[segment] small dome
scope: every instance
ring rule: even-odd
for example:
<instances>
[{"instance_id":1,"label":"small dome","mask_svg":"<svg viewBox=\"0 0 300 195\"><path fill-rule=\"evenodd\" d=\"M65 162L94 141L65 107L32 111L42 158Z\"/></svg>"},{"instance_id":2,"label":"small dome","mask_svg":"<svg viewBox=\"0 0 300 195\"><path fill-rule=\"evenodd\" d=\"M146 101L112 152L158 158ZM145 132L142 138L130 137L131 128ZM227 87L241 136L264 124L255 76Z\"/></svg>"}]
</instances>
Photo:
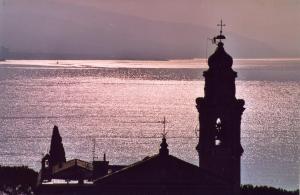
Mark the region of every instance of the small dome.
<instances>
[{"instance_id":1,"label":"small dome","mask_svg":"<svg viewBox=\"0 0 300 195\"><path fill-rule=\"evenodd\" d=\"M159 150L159 154L162 155L168 155L169 154L168 145L166 141L166 137L165 136L167 135L164 134L162 139L162 143L160 144L161 148Z\"/></svg>"},{"instance_id":2,"label":"small dome","mask_svg":"<svg viewBox=\"0 0 300 195\"><path fill-rule=\"evenodd\" d=\"M224 69L231 68L233 63L233 60L231 56L225 52L223 45L225 45L221 42L219 42L216 51L209 57L208 62L209 67L215 69L215 68L219 68Z\"/></svg>"}]
</instances>

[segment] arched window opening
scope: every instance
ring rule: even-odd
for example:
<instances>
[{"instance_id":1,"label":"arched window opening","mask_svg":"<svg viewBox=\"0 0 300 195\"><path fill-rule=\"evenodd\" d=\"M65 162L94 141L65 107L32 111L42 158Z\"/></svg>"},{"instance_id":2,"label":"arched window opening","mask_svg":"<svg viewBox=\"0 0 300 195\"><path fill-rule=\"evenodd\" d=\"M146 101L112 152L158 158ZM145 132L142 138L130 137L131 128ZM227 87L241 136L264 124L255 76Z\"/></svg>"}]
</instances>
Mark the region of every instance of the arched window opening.
<instances>
[{"instance_id":1,"label":"arched window opening","mask_svg":"<svg viewBox=\"0 0 300 195\"><path fill-rule=\"evenodd\" d=\"M221 143L220 135L222 130L222 126L221 119L219 118L217 118L215 127L216 129L215 142L215 146L219 146Z\"/></svg>"},{"instance_id":2,"label":"arched window opening","mask_svg":"<svg viewBox=\"0 0 300 195\"><path fill-rule=\"evenodd\" d=\"M49 168L49 161L47 160L45 160L45 168Z\"/></svg>"}]
</instances>

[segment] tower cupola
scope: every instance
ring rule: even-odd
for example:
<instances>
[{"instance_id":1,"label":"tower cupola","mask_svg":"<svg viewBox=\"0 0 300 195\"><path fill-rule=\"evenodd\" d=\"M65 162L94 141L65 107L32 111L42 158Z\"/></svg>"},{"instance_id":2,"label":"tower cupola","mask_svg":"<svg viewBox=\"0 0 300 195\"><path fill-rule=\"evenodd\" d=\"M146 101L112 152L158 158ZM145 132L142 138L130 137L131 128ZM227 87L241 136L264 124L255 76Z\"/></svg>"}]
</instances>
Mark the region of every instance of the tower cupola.
<instances>
[{"instance_id":1,"label":"tower cupola","mask_svg":"<svg viewBox=\"0 0 300 195\"><path fill-rule=\"evenodd\" d=\"M225 71L227 70L231 70L232 64L233 64L233 60L231 56L227 53L226 52L224 48L224 44L223 42L219 42L216 51L209 57L208 61L208 65L210 69L217 69Z\"/></svg>"},{"instance_id":2,"label":"tower cupola","mask_svg":"<svg viewBox=\"0 0 300 195\"><path fill-rule=\"evenodd\" d=\"M164 133L162 140L162 143L160 145L161 147L159 151L159 155L169 155L168 145L166 141L166 137Z\"/></svg>"}]
</instances>

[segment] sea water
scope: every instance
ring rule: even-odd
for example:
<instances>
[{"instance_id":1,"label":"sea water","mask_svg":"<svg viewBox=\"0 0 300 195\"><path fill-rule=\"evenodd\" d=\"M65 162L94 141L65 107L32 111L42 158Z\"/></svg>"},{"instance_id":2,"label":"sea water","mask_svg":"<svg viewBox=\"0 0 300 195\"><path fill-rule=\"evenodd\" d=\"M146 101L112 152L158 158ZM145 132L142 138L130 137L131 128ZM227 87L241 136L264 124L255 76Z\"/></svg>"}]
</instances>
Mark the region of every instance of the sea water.
<instances>
[{"instance_id":1,"label":"sea water","mask_svg":"<svg viewBox=\"0 0 300 195\"><path fill-rule=\"evenodd\" d=\"M166 117L167 140L171 154L198 166L198 156L195 149L198 140L197 135L198 115L195 105L195 99L203 96L204 83L202 73L207 67L205 60L196 60L144 61L14 61L0 62L0 165L25 165L38 171L41 166L41 157L49 151L52 129L54 125L58 125L65 150L67 159L79 158L83 160L90 161L95 157L101 160L104 153L111 164L130 164L152 155L157 154L159 149L163 130L162 119ZM266 59L264 60L235 60L233 68L238 72L236 97L246 101L241 127L241 140L244 150L241 167L241 179L243 184L267 185L289 189L298 188L299 178L299 156L300 106L300 59ZM95 156L92 153L95 144Z\"/></svg>"}]
</instances>

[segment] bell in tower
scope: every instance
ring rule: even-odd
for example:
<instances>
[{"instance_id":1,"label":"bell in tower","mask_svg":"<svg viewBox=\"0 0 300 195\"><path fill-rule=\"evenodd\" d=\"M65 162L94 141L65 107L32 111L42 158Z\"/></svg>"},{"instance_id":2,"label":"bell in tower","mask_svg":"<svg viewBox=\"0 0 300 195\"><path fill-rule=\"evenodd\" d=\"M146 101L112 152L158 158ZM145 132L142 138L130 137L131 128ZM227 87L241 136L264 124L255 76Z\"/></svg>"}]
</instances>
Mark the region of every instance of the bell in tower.
<instances>
[{"instance_id":1,"label":"bell in tower","mask_svg":"<svg viewBox=\"0 0 300 195\"><path fill-rule=\"evenodd\" d=\"M220 28L221 26L220 34L213 39L213 40L217 45L216 51L208 58L208 70L204 71L203 75L205 79L204 97L200 97L196 99L196 107L199 113L199 125L200 127L199 142L196 148L199 155L199 165L200 167L216 174L230 182L233 190L233 194L239 194L240 182L240 161L243 151L241 144L241 117L244 110L244 100L235 98L235 78L237 77L237 73L232 68L233 60L231 56L227 54L224 48L224 43L221 41L225 39L225 37L222 33L222 28L224 25L221 20Z\"/></svg>"}]
</instances>

